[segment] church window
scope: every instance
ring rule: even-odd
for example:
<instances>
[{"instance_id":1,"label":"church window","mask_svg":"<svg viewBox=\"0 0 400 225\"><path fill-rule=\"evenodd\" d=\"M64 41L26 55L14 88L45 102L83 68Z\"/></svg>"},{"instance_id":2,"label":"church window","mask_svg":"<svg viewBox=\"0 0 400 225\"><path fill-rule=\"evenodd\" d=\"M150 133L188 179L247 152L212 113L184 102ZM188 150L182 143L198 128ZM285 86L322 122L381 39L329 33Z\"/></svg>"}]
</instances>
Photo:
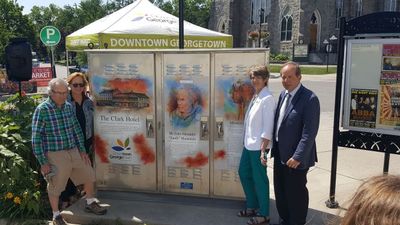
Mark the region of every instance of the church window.
<instances>
[{"instance_id":1,"label":"church window","mask_svg":"<svg viewBox=\"0 0 400 225\"><path fill-rule=\"evenodd\" d=\"M385 0L384 5L384 10L387 11L396 11L396 0Z\"/></svg>"},{"instance_id":2,"label":"church window","mask_svg":"<svg viewBox=\"0 0 400 225\"><path fill-rule=\"evenodd\" d=\"M358 17L362 15L362 0L356 0L356 17Z\"/></svg>"},{"instance_id":3,"label":"church window","mask_svg":"<svg viewBox=\"0 0 400 225\"><path fill-rule=\"evenodd\" d=\"M251 13L250 20L250 24L254 24L254 4L252 1L251 6Z\"/></svg>"},{"instance_id":4,"label":"church window","mask_svg":"<svg viewBox=\"0 0 400 225\"><path fill-rule=\"evenodd\" d=\"M253 24L265 23L266 21L267 16L270 12L270 1L272 0L252 0L251 3L251 8L250 23ZM260 20L261 18L261 22Z\"/></svg>"},{"instance_id":5,"label":"church window","mask_svg":"<svg viewBox=\"0 0 400 225\"><path fill-rule=\"evenodd\" d=\"M343 15L343 0L336 0L336 24L335 28L339 28L340 24L340 19Z\"/></svg>"},{"instance_id":6,"label":"church window","mask_svg":"<svg viewBox=\"0 0 400 225\"><path fill-rule=\"evenodd\" d=\"M293 20L288 8L286 8L283 15L282 14L281 25L281 41L290 41L292 38L292 20Z\"/></svg>"},{"instance_id":7,"label":"church window","mask_svg":"<svg viewBox=\"0 0 400 225\"><path fill-rule=\"evenodd\" d=\"M222 23L222 25L220 31L222 33L226 33L225 23Z\"/></svg>"}]
</instances>

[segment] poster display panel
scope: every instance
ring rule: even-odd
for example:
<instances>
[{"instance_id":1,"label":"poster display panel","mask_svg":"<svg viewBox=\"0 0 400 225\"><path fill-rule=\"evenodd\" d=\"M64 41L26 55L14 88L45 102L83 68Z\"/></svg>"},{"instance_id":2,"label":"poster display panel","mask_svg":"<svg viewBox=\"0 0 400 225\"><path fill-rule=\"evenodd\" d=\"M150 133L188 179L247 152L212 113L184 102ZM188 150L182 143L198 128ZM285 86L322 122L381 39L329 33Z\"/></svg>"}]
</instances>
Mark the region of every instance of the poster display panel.
<instances>
[{"instance_id":1,"label":"poster display panel","mask_svg":"<svg viewBox=\"0 0 400 225\"><path fill-rule=\"evenodd\" d=\"M248 106L254 94L254 90L248 76L248 71L251 66L256 65L264 65L267 63L266 52L252 53L244 53L239 52L235 53L219 53L215 54L215 80L214 85L215 95L215 116L214 149L213 153L214 161L213 179L214 191L214 195L220 196L239 197L244 196L238 173L238 169L243 147L244 117Z\"/></svg>"},{"instance_id":2,"label":"poster display panel","mask_svg":"<svg viewBox=\"0 0 400 225\"><path fill-rule=\"evenodd\" d=\"M168 192L172 192L187 193L205 195L209 195L209 101L210 91L209 87L210 71L210 54L189 54L191 53L177 54L171 53L163 55L163 84L164 128L164 174L163 189Z\"/></svg>"},{"instance_id":3,"label":"poster display panel","mask_svg":"<svg viewBox=\"0 0 400 225\"><path fill-rule=\"evenodd\" d=\"M97 187L101 188L114 189L134 189L156 191L156 155L155 132L155 111L154 54L114 53L89 53L89 63L90 67L89 76L93 98L95 103L94 125L95 129L94 143L95 151Z\"/></svg>"},{"instance_id":4,"label":"poster display panel","mask_svg":"<svg viewBox=\"0 0 400 225\"><path fill-rule=\"evenodd\" d=\"M400 125L400 39L365 39L363 40L351 40L347 41L346 51L345 92L343 110L343 127L350 130L362 131L394 135L399 135Z\"/></svg>"}]
</instances>

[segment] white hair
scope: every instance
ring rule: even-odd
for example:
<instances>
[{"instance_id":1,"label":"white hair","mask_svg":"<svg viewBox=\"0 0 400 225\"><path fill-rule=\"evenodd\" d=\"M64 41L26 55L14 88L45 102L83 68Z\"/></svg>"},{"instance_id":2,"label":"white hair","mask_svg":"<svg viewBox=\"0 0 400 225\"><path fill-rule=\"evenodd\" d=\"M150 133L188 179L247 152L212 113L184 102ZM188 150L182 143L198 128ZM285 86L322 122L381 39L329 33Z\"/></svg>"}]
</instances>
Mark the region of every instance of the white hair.
<instances>
[{"instance_id":1,"label":"white hair","mask_svg":"<svg viewBox=\"0 0 400 225\"><path fill-rule=\"evenodd\" d=\"M67 83L64 79L60 78L53 78L53 79L49 81L47 89L47 93L50 95L54 89L57 85L63 85L67 88L68 88L68 84Z\"/></svg>"}]
</instances>

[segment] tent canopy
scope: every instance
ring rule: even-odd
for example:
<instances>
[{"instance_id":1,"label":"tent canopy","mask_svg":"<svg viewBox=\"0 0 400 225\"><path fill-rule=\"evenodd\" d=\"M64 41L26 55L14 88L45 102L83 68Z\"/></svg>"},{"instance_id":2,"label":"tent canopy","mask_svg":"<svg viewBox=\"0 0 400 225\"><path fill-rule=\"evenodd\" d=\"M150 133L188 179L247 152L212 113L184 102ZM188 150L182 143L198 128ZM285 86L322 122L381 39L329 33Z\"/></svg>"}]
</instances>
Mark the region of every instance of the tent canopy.
<instances>
[{"instance_id":1,"label":"tent canopy","mask_svg":"<svg viewBox=\"0 0 400 225\"><path fill-rule=\"evenodd\" d=\"M136 0L135 2L76 31L66 37L66 44L67 50L81 50L90 48L127 49L151 49L158 48L162 49L169 48L178 48L179 44L178 38L179 30L179 20L178 18L163 11L147 0ZM184 21L185 48L232 48L232 36L230 35L209 30Z\"/></svg>"}]
</instances>

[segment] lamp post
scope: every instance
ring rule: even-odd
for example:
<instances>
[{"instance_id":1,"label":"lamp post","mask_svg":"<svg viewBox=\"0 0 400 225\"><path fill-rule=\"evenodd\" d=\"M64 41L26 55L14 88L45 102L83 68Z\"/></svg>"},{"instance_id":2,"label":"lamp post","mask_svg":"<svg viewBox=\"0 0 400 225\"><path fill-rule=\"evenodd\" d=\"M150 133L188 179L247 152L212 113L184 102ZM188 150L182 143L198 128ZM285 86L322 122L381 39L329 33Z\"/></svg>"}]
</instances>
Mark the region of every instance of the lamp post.
<instances>
[{"instance_id":1,"label":"lamp post","mask_svg":"<svg viewBox=\"0 0 400 225\"><path fill-rule=\"evenodd\" d=\"M262 24L264 21L263 22L264 18L264 10L262 7L259 11L260 20L259 21L259 40L258 38L259 44L258 42L259 46L260 48L261 46L261 36Z\"/></svg>"},{"instance_id":2,"label":"lamp post","mask_svg":"<svg viewBox=\"0 0 400 225\"><path fill-rule=\"evenodd\" d=\"M333 35L328 39L330 40L325 39L323 42L324 45L325 43L326 57L326 71L328 74L329 58L329 53L332 52L332 42L336 41L337 39L338 38L334 35Z\"/></svg>"},{"instance_id":3,"label":"lamp post","mask_svg":"<svg viewBox=\"0 0 400 225\"><path fill-rule=\"evenodd\" d=\"M329 54L330 44L328 40L326 38L323 42L324 45L325 43L326 58L326 72L328 73L329 58Z\"/></svg>"}]
</instances>

